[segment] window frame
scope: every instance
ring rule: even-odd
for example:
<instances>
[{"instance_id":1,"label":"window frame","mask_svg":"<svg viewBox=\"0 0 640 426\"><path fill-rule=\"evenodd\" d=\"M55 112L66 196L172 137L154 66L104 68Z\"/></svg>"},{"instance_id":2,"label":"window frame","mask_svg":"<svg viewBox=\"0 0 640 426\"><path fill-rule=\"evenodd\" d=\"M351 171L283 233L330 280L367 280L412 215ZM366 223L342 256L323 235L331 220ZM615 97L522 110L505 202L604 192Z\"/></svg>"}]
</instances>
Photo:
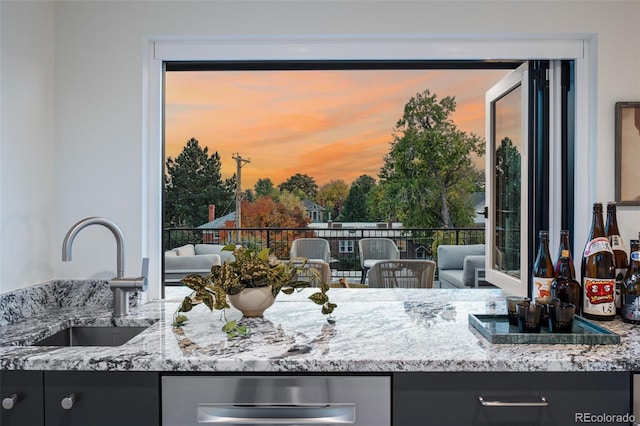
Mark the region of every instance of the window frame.
<instances>
[{"instance_id":1,"label":"window frame","mask_svg":"<svg viewBox=\"0 0 640 426\"><path fill-rule=\"evenodd\" d=\"M350 254L355 252L355 247L354 240L339 240L339 253L348 253Z\"/></svg>"},{"instance_id":2,"label":"window frame","mask_svg":"<svg viewBox=\"0 0 640 426\"><path fill-rule=\"evenodd\" d=\"M499 35L476 34L370 35L338 35L300 36L279 35L263 36L231 36L195 38L150 37L144 41L146 50L143 63L143 129L142 140L144 177L143 186L143 250L150 258L150 283L149 296L152 300L162 297L162 216L163 148L162 137L163 75L166 61L219 61L282 60L289 61L322 60L329 61L352 60L386 60L391 61L414 60L509 60L564 59L575 61L576 96L575 101L575 139L585 146L576 146L574 161L575 165L575 181L586 183L587 191L575 191L575 212L587 211L595 196L595 177L587 171L595 167L596 83L597 68L594 34L526 34L515 37L511 34ZM560 227L560 211L550 217L551 236L558 235ZM588 229L587 215L575 214L574 225L576 229ZM582 247L587 236L575 235L573 247ZM550 197L558 199L553 191Z\"/></svg>"}]
</instances>

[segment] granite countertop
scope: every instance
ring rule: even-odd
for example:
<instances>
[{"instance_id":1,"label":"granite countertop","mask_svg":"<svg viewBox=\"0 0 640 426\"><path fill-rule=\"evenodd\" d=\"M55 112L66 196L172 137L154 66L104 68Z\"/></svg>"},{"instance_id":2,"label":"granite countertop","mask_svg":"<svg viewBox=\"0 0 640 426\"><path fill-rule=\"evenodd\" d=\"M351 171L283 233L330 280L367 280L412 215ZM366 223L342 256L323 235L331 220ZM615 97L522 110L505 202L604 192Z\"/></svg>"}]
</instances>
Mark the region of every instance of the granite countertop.
<instances>
[{"instance_id":1,"label":"granite countertop","mask_svg":"<svg viewBox=\"0 0 640 426\"><path fill-rule=\"evenodd\" d=\"M187 314L190 321L182 327L171 326L174 312L189 289L174 287L168 289L166 298L134 307L130 315L117 319L111 318L111 310L98 303L83 303L79 306L53 305L39 310L32 307L30 314L3 326L0 335L0 368L38 370L255 372L402 372L425 371L629 371L638 369L640 362L640 328L617 321L598 323L621 336L621 343L610 345L561 344L491 344L469 324L468 314L503 314L507 311L501 291L496 289L445 290L441 289L331 289L329 295L338 306L333 316L335 323L330 324L317 306L305 298L314 291L309 289L291 296L279 295L274 305L266 311L264 319L242 319L252 332L249 337L228 339L223 332L220 311L211 312L201 304ZM69 325L114 325L153 325L127 343L117 347L62 347L28 346L36 341ZM241 319L240 312L233 309L227 311L227 319Z\"/></svg>"}]
</instances>

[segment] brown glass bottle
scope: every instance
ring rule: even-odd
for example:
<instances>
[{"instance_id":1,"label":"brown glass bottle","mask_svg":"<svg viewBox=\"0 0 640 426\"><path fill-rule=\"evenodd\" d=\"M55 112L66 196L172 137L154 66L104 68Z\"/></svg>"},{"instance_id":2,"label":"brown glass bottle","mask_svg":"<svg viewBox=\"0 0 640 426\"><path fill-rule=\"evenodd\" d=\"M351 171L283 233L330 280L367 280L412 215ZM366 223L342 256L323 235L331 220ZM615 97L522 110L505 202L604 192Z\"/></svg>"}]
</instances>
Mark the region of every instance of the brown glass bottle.
<instances>
[{"instance_id":1,"label":"brown glass bottle","mask_svg":"<svg viewBox=\"0 0 640 426\"><path fill-rule=\"evenodd\" d=\"M576 275L575 270L572 253L571 251L569 237L569 230L560 230L560 240L559 244L556 258L556 262L554 266L556 276L558 276L560 270L563 251L566 250L568 253L569 264L571 275L574 279Z\"/></svg>"},{"instance_id":2,"label":"brown glass bottle","mask_svg":"<svg viewBox=\"0 0 640 426\"><path fill-rule=\"evenodd\" d=\"M601 203L594 203L591 230L583 254L581 265L582 289L582 304L581 308L582 316L588 319L599 320L613 320L615 316L615 269L614 256L605 232Z\"/></svg>"},{"instance_id":3,"label":"brown glass bottle","mask_svg":"<svg viewBox=\"0 0 640 426\"><path fill-rule=\"evenodd\" d=\"M532 290L531 295L533 301L537 298L549 299L551 295L551 283L555 277L554 267L549 250L549 235L548 231L539 231L539 244L537 256L533 268Z\"/></svg>"},{"instance_id":4,"label":"brown glass bottle","mask_svg":"<svg viewBox=\"0 0 640 426\"><path fill-rule=\"evenodd\" d=\"M623 240L621 237L617 222L616 203L609 202L607 205L607 218L605 227L605 231L614 254L614 258L616 278L615 298L616 310L620 314L621 297L620 296L624 278L629 264L627 255Z\"/></svg>"},{"instance_id":5,"label":"brown glass bottle","mask_svg":"<svg viewBox=\"0 0 640 426\"><path fill-rule=\"evenodd\" d=\"M640 324L640 240L631 240L630 244L631 248L630 257L630 261L623 283L621 297L621 319L625 322L635 324Z\"/></svg>"},{"instance_id":6,"label":"brown glass bottle","mask_svg":"<svg viewBox=\"0 0 640 426\"><path fill-rule=\"evenodd\" d=\"M563 302L574 304L576 307L576 313L578 315L582 297L580 284L575 279L570 267L571 258L570 259L568 250L564 250L561 254L559 271L556 277L551 284L551 297L560 299Z\"/></svg>"}]
</instances>

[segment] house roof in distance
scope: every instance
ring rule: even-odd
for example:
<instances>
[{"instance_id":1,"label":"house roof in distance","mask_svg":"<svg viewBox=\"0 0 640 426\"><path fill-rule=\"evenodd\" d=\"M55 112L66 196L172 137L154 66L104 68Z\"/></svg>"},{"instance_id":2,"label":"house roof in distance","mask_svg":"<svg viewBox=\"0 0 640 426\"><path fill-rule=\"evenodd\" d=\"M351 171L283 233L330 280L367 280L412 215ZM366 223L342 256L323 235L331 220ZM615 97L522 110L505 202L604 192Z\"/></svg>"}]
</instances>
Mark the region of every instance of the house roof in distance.
<instances>
[{"instance_id":1,"label":"house roof in distance","mask_svg":"<svg viewBox=\"0 0 640 426\"><path fill-rule=\"evenodd\" d=\"M227 222L231 221L235 222L236 218L236 212L234 211L197 227L200 229L209 229L224 228Z\"/></svg>"}]
</instances>

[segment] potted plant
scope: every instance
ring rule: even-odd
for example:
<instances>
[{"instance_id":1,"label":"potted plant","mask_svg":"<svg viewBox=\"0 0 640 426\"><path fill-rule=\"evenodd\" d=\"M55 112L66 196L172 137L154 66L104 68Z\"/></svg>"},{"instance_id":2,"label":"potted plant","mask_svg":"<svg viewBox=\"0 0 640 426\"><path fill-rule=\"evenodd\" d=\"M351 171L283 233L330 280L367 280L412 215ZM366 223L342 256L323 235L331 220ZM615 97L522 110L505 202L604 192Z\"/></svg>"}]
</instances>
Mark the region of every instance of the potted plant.
<instances>
[{"instance_id":1,"label":"potted plant","mask_svg":"<svg viewBox=\"0 0 640 426\"><path fill-rule=\"evenodd\" d=\"M234 321L227 322L224 315L225 309L230 308L229 302L242 311L244 316L262 316L262 311L272 304L279 292L291 295L294 291L317 285L319 291L309 296L310 300L321 306L322 314L330 315L337 305L330 302L327 293L330 287L328 283L323 282L316 268L305 267L306 259L291 261L281 261L269 253L269 248L259 251L227 244L222 250L233 251L235 260L213 266L210 274L205 277L195 274L189 275L182 280L183 284L194 291L184 299L174 315L174 325L180 326L189 320L183 313L191 310L195 304L202 302L211 310L221 310L225 323L223 330L231 337L248 334L247 328ZM244 310L239 306L241 299L265 298L258 309L251 307ZM250 295L251 292L260 293L260 296Z\"/></svg>"}]
</instances>

